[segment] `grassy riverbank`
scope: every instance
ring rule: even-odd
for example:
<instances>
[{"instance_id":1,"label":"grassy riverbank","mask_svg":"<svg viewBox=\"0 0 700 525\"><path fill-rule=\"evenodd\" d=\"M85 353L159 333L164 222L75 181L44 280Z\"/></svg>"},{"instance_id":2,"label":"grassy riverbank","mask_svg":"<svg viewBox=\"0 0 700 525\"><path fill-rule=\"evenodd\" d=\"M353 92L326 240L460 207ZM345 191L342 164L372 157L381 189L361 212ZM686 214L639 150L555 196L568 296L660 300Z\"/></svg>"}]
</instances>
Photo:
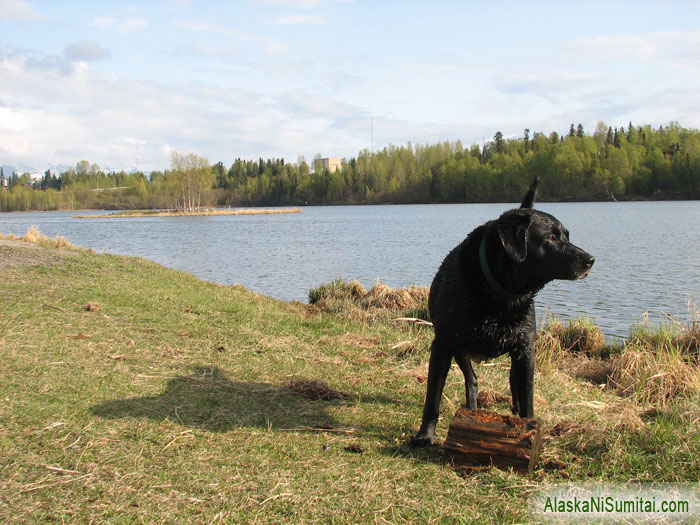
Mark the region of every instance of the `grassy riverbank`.
<instances>
[{"instance_id":1,"label":"grassy riverbank","mask_svg":"<svg viewBox=\"0 0 700 525\"><path fill-rule=\"evenodd\" d=\"M401 301L381 302L390 292L356 290L353 308L341 308L342 297L312 305L280 302L234 286L219 286L141 259L97 254L33 235L32 242L0 239L0 298L0 522L227 522L236 523L341 522L524 522L532 519L529 501L539 488L563 481L674 481L698 483L700 467L696 444L700 441L700 400L696 326L663 333L639 331L623 348L596 344L595 328L553 324L540 335L535 411L547 431L540 466L530 478L495 469L466 476L441 463L440 449L412 451L404 444L418 426L424 393L431 328L417 321L422 309ZM508 361L502 359L478 368L483 403L500 412L508 412ZM438 436L444 438L450 418L464 397L462 376L454 370L448 378ZM319 378L327 382L330 400L314 400L304 397Z\"/></svg>"},{"instance_id":2,"label":"grassy riverbank","mask_svg":"<svg viewBox=\"0 0 700 525\"><path fill-rule=\"evenodd\" d=\"M277 214L302 213L302 209L295 207L288 207L286 208L255 208L249 209L237 208L227 209L223 208L201 209L194 211L157 210L127 210L111 213L95 215L77 215L73 218L85 219L102 218L124 218L147 217L212 216L233 215L260 215Z\"/></svg>"}]
</instances>

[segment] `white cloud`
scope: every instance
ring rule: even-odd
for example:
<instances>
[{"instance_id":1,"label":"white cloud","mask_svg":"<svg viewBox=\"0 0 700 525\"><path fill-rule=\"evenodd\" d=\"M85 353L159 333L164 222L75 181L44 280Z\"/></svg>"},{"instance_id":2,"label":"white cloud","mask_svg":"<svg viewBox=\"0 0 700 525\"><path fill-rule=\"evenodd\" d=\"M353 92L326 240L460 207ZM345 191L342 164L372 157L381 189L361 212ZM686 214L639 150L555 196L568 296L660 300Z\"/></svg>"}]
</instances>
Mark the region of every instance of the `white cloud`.
<instances>
[{"instance_id":1,"label":"white cloud","mask_svg":"<svg viewBox=\"0 0 700 525\"><path fill-rule=\"evenodd\" d=\"M149 25L147 20L143 18L135 17L121 20L114 18L97 16L88 24L92 27L96 27L104 29L116 30L123 33L131 33L145 28Z\"/></svg>"},{"instance_id":2,"label":"white cloud","mask_svg":"<svg viewBox=\"0 0 700 525\"><path fill-rule=\"evenodd\" d=\"M0 125L0 143L11 161L32 165L44 162L71 165L84 158L105 167L120 168L135 165L136 144L139 145L140 167L147 170L164 169L169 165L168 147L180 151L195 151L211 160L229 163L236 157L283 157L294 159L300 153L312 154L317 150L347 152L347 144L356 142L341 122L358 112L351 106L326 99L295 94L276 97L246 90L191 83L167 85L153 82L106 79L88 68L75 67L67 72L54 67L41 70L31 67L26 57L14 53L0 59L0 99L3 103Z\"/></svg>"},{"instance_id":3,"label":"white cloud","mask_svg":"<svg viewBox=\"0 0 700 525\"><path fill-rule=\"evenodd\" d=\"M139 30L148 27L148 21L142 18L127 18L120 24L120 29L127 32Z\"/></svg>"},{"instance_id":4,"label":"white cloud","mask_svg":"<svg viewBox=\"0 0 700 525\"><path fill-rule=\"evenodd\" d=\"M258 38L251 34L236 30L229 27L200 22L188 21L179 22L177 26L189 31L196 32L219 34L228 37L241 40Z\"/></svg>"},{"instance_id":5,"label":"white cloud","mask_svg":"<svg viewBox=\"0 0 700 525\"><path fill-rule=\"evenodd\" d=\"M599 35L594 37L573 39L564 46L564 57L571 60L601 61L605 62L627 60L650 62L672 60L679 53L684 53L690 48L697 52L700 47L700 34L696 31L668 31L664 32L654 32L643 34L627 34Z\"/></svg>"},{"instance_id":6,"label":"white cloud","mask_svg":"<svg viewBox=\"0 0 700 525\"><path fill-rule=\"evenodd\" d=\"M2 122L5 129L14 132L21 132L27 129L27 120L25 115L13 109L0 106L0 122Z\"/></svg>"},{"instance_id":7,"label":"white cloud","mask_svg":"<svg viewBox=\"0 0 700 525\"><path fill-rule=\"evenodd\" d=\"M0 0L0 21L20 22L43 21L46 19L38 14L32 5L25 0Z\"/></svg>"},{"instance_id":8,"label":"white cloud","mask_svg":"<svg viewBox=\"0 0 700 525\"><path fill-rule=\"evenodd\" d=\"M89 24L92 27L105 28L110 28L118 26L118 20L113 18L96 16Z\"/></svg>"},{"instance_id":9,"label":"white cloud","mask_svg":"<svg viewBox=\"0 0 700 525\"><path fill-rule=\"evenodd\" d=\"M7 160L37 165L43 161L71 165L83 158L111 168L133 165L138 144L142 169L163 169L169 165L169 150L195 151L213 161L231 162L236 156L297 158L300 153L310 159L317 151L347 157L370 145L370 114L374 121L374 147L462 139L465 145L490 139L499 128L507 136L521 136L522 130L567 132L570 122L581 123L590 132L598 119L618 125L629 122L659 124L674 119L694 127L700 120L700 96L691 89L700 79L700 33L680 32L605 35L565 42L553 41L549 47L516 49L506 55L496 49L484 56L469 49L441 51L440 38L429 48L416 48L397 33L388 41L372 35L370 27L359 45L342 47L342 34L327 46L315 46L312 38L299 38L280 26L261 26L262 22L281 24L309 24L337 20L323 0L274 0L247 17L242 9L226 16L206 10L178 11L148 32L122 38L114 34L109 49L94 41L73 42L77 33L91 39L97 28L118 32L141 30L149 25L145 18L126 18L133 14L156 20L152 10L131 10L113 18L88 15L92 27L53 33L44 42L35 33L22 42L24 51L0 49L0 151ZM136 60L116 60L96 65L93 61L107 59L111 52L118 58L138 55ZM0 0L0 7L11 5L9 0ZM171 32L167 35L157 33L163 27ZM26 1L14 4L32 8ZM164 49L178 51L164 56Z\"/></svg>"},{"instance_id":10,"label":"white cloud","mask_svg":"<svg viewBox=\"0 0 700 525\"><path fill-rule=\"evenodd\" d=\"M315 119L322 119L330 121L335 121L348 119L369 118L370 114L368 110L327 97L310 94L298 91L290 93L279 95L275 100L277 107L286 113L290 114L294 117L302 120Z\"/></svg>"},{"instance_id":11,"label":"white cloud","mask_svg":"<svg viewBox=\"0 0 700 525\"><path fill-rule=\"evenodd\" d=\"M112 55L109 50L100 46L97 42L91 41L80 41L68 45L65 49L64 54L66 58L72 61L90 61L103 60L108 58Z\"/></svg>"},{"instance_id":12,"label":"white cloud","mask_svg":"<svg viewBox=\"0 0 700 525\"><path fill-rule=\"evenodd\" d=\"M174 53L178 57L190 55L203 57L226 58L239 58L240 54L236 47L232 45L217 45L202 41L189 41L179 44Z\"/></svg>"},{"instance_id":13,"label":"white cloud","mask_svg":"<svg viewBox=\"0 0 700 525\"><path fill-rule=\"evenodd\" d=\"M298 25L302 24L311 25L319 25L327 23L325 19L318 15L312 14L305 14L301 15L295 15L277 18L266 21L267 24L288 25Z\"/></svg>"},{"instance_id":14,"label":"white cloud","mask_svg":"<svg viewBox=\"0 0 700 525\"><path fill-rule=\"evenodd\" d=\"M287 47L279 43L267 35L263 36L236 30L229 27L200 22L186 21L175 24L179 27L189 31L205 33L209 36L215 34L241 42L250 42L257 45L266 55L279 55L288 51ZM231 52L232 48L230 46L221 48L227 50L224 56L233 56ZM187 42L180 46L180 51L190 46ZM195 48L193 52L198 52Z\"/></svg>"},{"instance_id":15,"label":"white cloud","mask_svg":"<svg viewBox=\"0 0 700 525\"><path fill-rule=\"evenodd\" d=\"M340 3L350 3L355 1L353 0L258 0L259 3L270 4L286 7L301 9L308 9L321 6L325 4Z\"/></svg>"},{"instance_id":16,"label":"white cloud","mask_svg":"<svg viewBox=\"0 0 700 525\"><path fill-rule=\"evenodd\" d=\"M36 56L32 55L22 56L13 51L6 49L0 49L0 58L4 56L6 61L4 66L14 69L23 68L28 72L55 73L65 77L81 72L87 68L86 62L108 59L111 55L109 50L92 41L82 41L67 45L62 55L53 54L42 56Z\"/></svg>"},{"instance_id":17,"label":"white cloud","mask_svg":"<svg viewBox=\"0 0 700 525\"><path fill-rule=\"evenodd\" d=\"M641 60L648 60L657 56L660 48L660 43L645 36L619 34L617 35L604 35L591 38L576 39L569 44L568 50L572 57L577 55L581 58L612 60L628 59Z\"/></svg>"},{"instance_id":18,"label":"white cloud","mask_svg":"<svg viewBox=\"0 0 700 525\"><path fill-rule=\"evenodd\" d=\"M63 76L68 76L74 72L74 66L73 62L59 55L49 55L41 58L27 57L26 64L27 69L50 72L56 72Z\"/></svg>"},{"instance_id":19,"label":"white cloud","mask_svg":"<svg viewBox=\"0 0 700 525\"><path fill-rule=\"evenodd\" d=\"M566 74L546 71L541 73L499 73L493 77L494 85L502 92L513 95L520 94L527 94L547 98L560 95L567 95L587 89L598 87L599 78L591 74Z\"/></svg>"},{"instance_id":20,"label":"white cloud","mask_svg":"<svg viewBox=\"0 0 700 525\"><path fill-rule=\"evenodd\" d=\"M435 73L462 73L475 70L475 66L467 62L452 60L441 58L431 58L429 59L424 59L410 60L407 65L414 69L432 74Z\"/></svg>"}]
</instances>

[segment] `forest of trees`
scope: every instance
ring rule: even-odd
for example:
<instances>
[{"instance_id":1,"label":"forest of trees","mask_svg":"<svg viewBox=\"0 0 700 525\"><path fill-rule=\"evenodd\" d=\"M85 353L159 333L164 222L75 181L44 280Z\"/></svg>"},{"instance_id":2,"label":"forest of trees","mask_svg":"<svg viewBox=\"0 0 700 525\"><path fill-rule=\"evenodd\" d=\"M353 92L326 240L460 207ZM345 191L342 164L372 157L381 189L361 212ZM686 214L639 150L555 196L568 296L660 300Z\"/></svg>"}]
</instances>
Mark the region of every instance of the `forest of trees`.
<instances>
[{"instance_id":1,"label":"forest of trees","mask_svg":"<svg viewBox=\"0 0 700 525\"><path fill-rule=\"evenodd\" d=\"M600 122L593 134L572 123L567 134L531 132L526 128L520 138L506 138L498 131L491 141L466 147L459 141L424 145L389 146L378 152L363 150L355 157L342 160L340 170L332 173L322 168L319 154L310 166L302 157L294 164L281 159L235 160L229 168L221 162L211 165L204 159L193 154L182 156L174 154L169 170L152 172L149 177L142 173L105 173L96 165L83 161L61 174L46 173L42 180L33 183L28 175L4 174L10 185L0 191L0 211L78 209L193 208L203 206L252 206L410 203L517 202L535 175L541 176L539 200L560 201L663 199L700 199L700 131L685 128L674 122L664 127L626 125L615 129Z\"/></svg>"}]
</instances>

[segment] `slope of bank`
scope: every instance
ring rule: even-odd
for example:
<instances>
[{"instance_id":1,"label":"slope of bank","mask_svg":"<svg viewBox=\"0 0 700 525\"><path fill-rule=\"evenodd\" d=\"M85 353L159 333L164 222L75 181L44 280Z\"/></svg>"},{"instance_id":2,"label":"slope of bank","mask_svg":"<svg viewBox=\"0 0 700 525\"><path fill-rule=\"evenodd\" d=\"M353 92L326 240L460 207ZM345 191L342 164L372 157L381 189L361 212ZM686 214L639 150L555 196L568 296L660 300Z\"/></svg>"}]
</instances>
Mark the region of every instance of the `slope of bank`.
<instances>
[{"instance_id":1,"label":"slope of bank","mask_svg":"<svg viewBox=\"0 0 700 525\"><path fill-rule=\"evenodd\" d=\"M0 521L35 522L50 517L76 522L102 521L273 523L311 521L347 523L386 521L524 522L531 520L530 498L538 489L560 481L698 481L700 461L692 444L699 442L700 400L692 388L664 397L639 398L573 374L563 363L556 345L542 355L536 381L536 413L547 433L541 462L531 479L496 469L465 475L442 463L440 449L412 451L405 444L419 424L426 377L431 328L416 322L394 320L402 313L368 318L259 296L239 286L219 286L138 258L101 255L38 237L32 242L0 241L0 361ZM505 414L509 408L507 359L477 367L483 404ZM449 420L465 397L462 376L455 370L449 375L438 436L444 439ZM299 385L320 385L337 394L311 400ZM692 385L697 378L691 374L676 380Z\"/></svg>"}]
</instances>

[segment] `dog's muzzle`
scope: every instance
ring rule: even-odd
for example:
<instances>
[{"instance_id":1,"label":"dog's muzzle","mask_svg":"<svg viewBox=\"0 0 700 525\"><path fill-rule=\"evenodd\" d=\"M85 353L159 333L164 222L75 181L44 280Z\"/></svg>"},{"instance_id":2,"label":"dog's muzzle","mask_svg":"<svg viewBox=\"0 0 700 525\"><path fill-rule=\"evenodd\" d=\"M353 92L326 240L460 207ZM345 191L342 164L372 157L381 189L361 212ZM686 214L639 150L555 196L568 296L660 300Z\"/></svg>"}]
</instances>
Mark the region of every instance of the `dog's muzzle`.
<instances>
[{"instance_id":1,"label":"dog's muzzle","mask_svg":"<svg viewBox=\"0 0 700 525\"><path fill-rule=\"evenodd\" d=\"M591 270L595 262L595 258L593 256L582 250L580 255L583 268L573 280L579 280L587 277Z\"/></svg>"}]
</instances>

